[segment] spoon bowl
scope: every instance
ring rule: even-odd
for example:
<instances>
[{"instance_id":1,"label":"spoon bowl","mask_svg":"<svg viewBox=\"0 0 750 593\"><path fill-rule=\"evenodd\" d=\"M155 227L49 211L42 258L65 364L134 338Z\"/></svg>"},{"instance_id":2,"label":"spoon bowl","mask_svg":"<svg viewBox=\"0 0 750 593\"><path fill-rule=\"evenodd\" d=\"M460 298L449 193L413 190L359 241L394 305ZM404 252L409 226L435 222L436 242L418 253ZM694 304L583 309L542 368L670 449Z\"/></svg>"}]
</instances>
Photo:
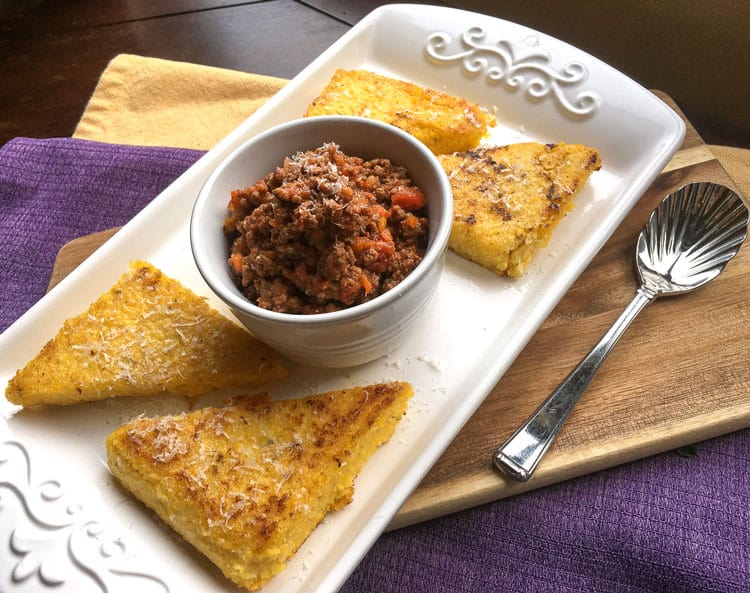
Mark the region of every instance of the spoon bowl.
<instances>
[{"instance_id":1,"label":"spoon bowl","mask_svg":"<svg viewBox=\"0 0 750 593\"><path fill-rule=\"evenodd\" d=\"M730 189L717 183L701 182L686 185L665 197L653 212L639 235L636 247L636 267L640 284L632 301L594 348L530 417L496 452L494 458L494 465L515 480L525 481L530 478L572 410L608 354L641 310L659 296L673 296L697 289L717 277L736 254L747 235L749 212L741 197Z\"/></svg>"},{"instance_id":2,"label":"spoon bowl","mask_svg":"<svg viewBox=\"0 0 750 593\"><path fill-rule=\"evenodd\" d=\"M639 236L636 252L636 266L642 286L653 291L659 296L676 295L699 288L720 274L727 262L735 256L747 234L748 210L739 196L727 187L712 183L694 183L685 186L666 197L654 211Z\"/></svg>"}]
</instances>

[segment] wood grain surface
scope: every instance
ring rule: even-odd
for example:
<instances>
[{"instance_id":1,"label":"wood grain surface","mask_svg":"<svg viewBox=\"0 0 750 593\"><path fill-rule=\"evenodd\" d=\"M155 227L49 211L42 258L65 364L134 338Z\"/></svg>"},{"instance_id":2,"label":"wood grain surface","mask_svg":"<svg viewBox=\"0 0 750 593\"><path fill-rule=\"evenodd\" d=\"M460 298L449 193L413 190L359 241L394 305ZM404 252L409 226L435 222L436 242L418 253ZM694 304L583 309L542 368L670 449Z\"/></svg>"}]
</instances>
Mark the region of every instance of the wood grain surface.
<instances>
[{"instance_id":1,"label":"wood grain surface","mask_svg":"<svg viewBox=\"0 0 750 593\"><path fill-rule=\"evenodd\" d=\"M750 365L746 364L750 345L750 299L747 288L750 282L750 249L745 247L714 283L694 293L654 302L641 314L615 348L584 395L532 479L521 485L499 474L490 463L495 449L514 431L591 348L630 301L637 286L634 268L635 238L655 206L668 193L691 181L715 181L738 189L690 123L683 146L539 329L531 341L403 506L389 527L403 526L648 456L750 426ZM115 229L74 240L60 251L49 285L56 283L114 233Z\"/></svg>"}]
</instances>

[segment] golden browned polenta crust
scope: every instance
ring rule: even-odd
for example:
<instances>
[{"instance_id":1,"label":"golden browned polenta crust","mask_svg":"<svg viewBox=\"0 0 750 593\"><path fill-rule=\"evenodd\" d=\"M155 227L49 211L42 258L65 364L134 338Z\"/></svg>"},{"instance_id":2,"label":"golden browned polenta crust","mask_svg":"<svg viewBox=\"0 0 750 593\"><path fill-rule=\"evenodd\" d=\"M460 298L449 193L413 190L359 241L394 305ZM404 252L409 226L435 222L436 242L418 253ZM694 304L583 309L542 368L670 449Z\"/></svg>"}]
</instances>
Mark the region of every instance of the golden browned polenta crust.
<instances>
[{"instance_id":1,"label":"golden browned polenta crust","mask_svg":"<svg viewBox=\"0 0 750 593\"><path fill-rule=\"evenodd\" d=\"M348 70L338 69L322 92L308 108L304 116L329 115L353 115L371 118L391 124L415 136L437 154L466 150L476 147L496 122L494 116L484 111L475 103L438 91L364 70Z\"/></svg>"},{"instance_id":2,"label":"golden browned polenta crust","mask_svg":"<svg viewBox=\"0 0 750 593\"><path fill-rule=\"evenodd\" d=\"M138 419L115 430L106 440L109 468L122 484L215 564L236 584L255 591L285 568L286 563L326 514L347 504L352 498L354 479L373 452L390 438L414 391L408 383L393 382L330 392L297 399L271 401L266 396L238 398L225 407L212 407L177 416Z\"/></svg>"},{"instance_id":3,"label":"golden browned polenta crust","mask_svg":"<svg viewBox=\"0 0 750 593\"><path fill-rule=\"evenodd\" d=\"M486 147L439 157L451 183L454 200L454 218L448 246L459 255L477 263L501 275L520 277L527 268L535 252L547 244L554 228L574 206L574 199L593 172L601 168L601 157L596 149L581 145L555 144L543 144L530 142L497 147Z\"/></svg>"},{"instance_id":4,"label":"golden browned polenta crust","mask_svg":"<svg viewBox=\"0 0 750 593\"><path fill-rule=\"evenodd\" d=\"M40 404L67 404L119 396L150 395L164 392L192 396L227 387L252 385L285 376L288 371L279 355L251 336L242 328L213 309L200 297L146 262L136 261L114 286L81 314L66 320L59 331L26 366L18 371L5 388L9 402L26 406Z\"/></svg>"}]
</instances>

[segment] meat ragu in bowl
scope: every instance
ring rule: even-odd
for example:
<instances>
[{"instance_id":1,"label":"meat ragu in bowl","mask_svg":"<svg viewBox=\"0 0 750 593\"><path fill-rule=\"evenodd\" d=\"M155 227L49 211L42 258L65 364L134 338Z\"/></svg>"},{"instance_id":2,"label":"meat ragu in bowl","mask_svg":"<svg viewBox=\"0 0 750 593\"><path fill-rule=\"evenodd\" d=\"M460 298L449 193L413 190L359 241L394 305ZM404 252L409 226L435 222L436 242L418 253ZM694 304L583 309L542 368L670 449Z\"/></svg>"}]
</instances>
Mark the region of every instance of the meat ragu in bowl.
<instances>
[{"instance_id":1,"label":"meat ragu in bowl","mask_svg":"<svg viewBox=\"0 0 750 593\"><path fill-rule=\"evenodd\" d=\"M368 301L391 289L409 275L423 258L428 243L428 224L425 195L420 188L412 183L405 167L393 164L388 158L365 159L344 153L336 143L329 142L313 150L301 151L285 158L282 164L249 187L232 191L224 230L231 243L228 261L234 281L245 296L260 307L282 313L309 314L332 312Z\"/></svg>"},{"instance_id":2,"label":"meat ragu in bowl","mask_svg":"<svg viewBox=\"0 0 750 593\"><path fill-rule=\"evenodd\" d=\"M372 361L397 347L422 316L436 290L442 272L453 213L450 181L435 155L421 141L389 124L359 117L321 116L294 120L264 131L236 148L220 162L202 186L194 205L190 225L190 243L195 263L206 283L252 333L292 361L319 367L346 367Z\"/></svg>"}]
</instances>

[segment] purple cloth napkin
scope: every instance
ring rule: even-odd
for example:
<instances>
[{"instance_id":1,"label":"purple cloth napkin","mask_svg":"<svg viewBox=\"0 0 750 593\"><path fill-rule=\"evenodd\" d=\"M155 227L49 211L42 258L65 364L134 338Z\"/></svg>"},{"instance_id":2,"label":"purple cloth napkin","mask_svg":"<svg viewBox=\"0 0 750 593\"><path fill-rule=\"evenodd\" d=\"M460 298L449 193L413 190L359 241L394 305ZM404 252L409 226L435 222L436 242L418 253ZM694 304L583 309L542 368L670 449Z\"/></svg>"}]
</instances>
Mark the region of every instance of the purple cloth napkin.
<instances>
[{"instance_id":1,"label":"purple cloth napkin","mask_svg":"<svg viewBox=\"0 0 750 593\"><path fill-rule=\"evenodd\" d=\"M0 267L0 331L4 330L45 293L57 252L67 241L89 233L123 225L204 153L198 151L161 148L126 147L65 138L38 140L18 138L5 145L0 151Z\"/></svg>"},{"instance_id":2,"label":"purple cloth napkin","mask_svg":"<svg viewBox=\"0 0 750 593\"><path fill-rule=\"evenodd\" d=\"M485 593L588 593L701 592L744 593L750 591L750 431L742 431L698 444L695 455L683 456L671 452L383 535L343 587L343 593ZM124 223L201 155L196 151L116 146L70 139L33 140L17 139L0 149L0 328L2 331L44 293L56 252L68 239Z\"/></svg>"}]
</instances>

